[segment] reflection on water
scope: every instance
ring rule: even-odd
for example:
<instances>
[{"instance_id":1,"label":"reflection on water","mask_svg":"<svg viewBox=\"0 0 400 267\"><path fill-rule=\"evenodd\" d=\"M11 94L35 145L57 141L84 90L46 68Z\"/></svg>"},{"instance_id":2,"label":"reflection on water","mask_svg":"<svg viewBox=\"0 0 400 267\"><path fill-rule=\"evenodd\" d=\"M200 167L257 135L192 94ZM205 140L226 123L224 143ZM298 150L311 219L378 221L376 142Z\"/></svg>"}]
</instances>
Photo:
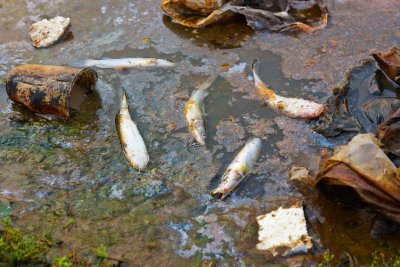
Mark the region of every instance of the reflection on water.
<instances>
[{"instance_id":1,"label":"reflection on water","mask_svg":"<svg viewBox=\"0 0 400 267\"><path fill-rule=\"evenodd\" d=\"M206 44L210 45L211 47L224 49L235 48L242 46L254 32L247 24L246 19L240 15L235 16L232 20L222 23L213 24L206 27L198 28L189 28L173 22L170 18L164 15L163 20L164 25L172 32L181 38L188 39L198 46L203 46Z\"/></svg>"}]
</instances>

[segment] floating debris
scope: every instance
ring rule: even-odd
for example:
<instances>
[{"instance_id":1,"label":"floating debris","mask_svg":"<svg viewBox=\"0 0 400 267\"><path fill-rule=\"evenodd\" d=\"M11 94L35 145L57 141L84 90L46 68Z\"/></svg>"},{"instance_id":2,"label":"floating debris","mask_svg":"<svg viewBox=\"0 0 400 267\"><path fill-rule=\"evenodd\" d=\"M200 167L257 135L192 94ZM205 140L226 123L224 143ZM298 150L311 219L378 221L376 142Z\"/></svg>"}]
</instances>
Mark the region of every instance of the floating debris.
<instances>
[{"instance_id":1,"label":"floating debris","mask_svg":"<svg viewBox=\"0 0 400 267\"><path fill-rule=\"evenodd\" d=\"M319 30L321 30L325 29L328 23L328 13L323 13L320 20L316 25L312 26L302 22L295 22L287 26L282 28L280 31L282 32L291 30L292 31L298 31L308 33L313 33Z\"/></svg>"},{"instance_id":2,"label":"floating debris","mask_svg":"<svg viewBox=\"0 0 400 267\"><path fill-rule=\"evenodd\" d=\"M262 143L261 139L257 138L251 138L246 144L228 167L225 172L222 178L222 181L218 187L211 192L211 195L223 200L239 185L241 181L249 175L253 170L254 166L258 159L262 148Z\"/></svg>"},{"instance_id":3,"label":"floating debris","mask_svg":"<svg viewBox=\"0 0 400 267\"><path fill-rule=\"evenodd\" d=\"M289 30L295 30L310 33L323 29L327 26L328 18L328 10L322 0L313 0L297 1L293 0L276 2L274 1L266 1L242 0L214 0L210 1L188 0L162 0L161 7L165 14L172 18L176 22L184 26L197 28L206 26L214 23L223 22L232 18L235 13L243 15L246 19L249 26L258 31L267 29L272 31Z\"/></svg>"},{"instance_id":4,"label":"floating debris","mask_svg":"<svg viewBox=\"0 0 400 267\"><path fill-rule=\"evenodd\" d=\"M286 256L301 253L305 253L312 248L312 238L308 235L306 221L303 208L299 207L284 208L280 207L279 209L262 216L258 216L257 219L259 226L258 238L260 242L255 246L260 250L267 250L274 256Z\"/></svg>"},{"instance_id":5,"label":"floating debris","mask_svg":"<svg viewBox=\"0 0 400 267\"><path fill-rule=\"evenodd\" d=\"M400 85L400 50L397 48L392 48L386 53L377 53L373 54L373 56L378 63L380 67L385 73L388 77L398 84Z\"/></svg>"},{"instance_id":6,"label":"floating debris","mask_svg":"<svg viewBox=\"0 0 400 267\"><path fill-rule=\"evenodd\" d=\"M11 70L6 83L6 90L10 99L16 102L24 105L34 112L42 114L51 114L65 119L69 119L72 113L79 111L81 106L87 95L95 91L97 77L97 73L93 70L89 68L75 68L59 66L27 64L18 66Z\"/></svg>"},{"instance_id":7,"label":"floating debris","mask_svg":"<svg viewBox=\"0 0 400 267\"><path fill-rule=\"evenodd\" d=\"M316 186L336 201L345 204L352 204L359 202L357 195L366 202L378 208L381 213L395 221L400 222L400 180L398 171L395 165L387 156L381 148L382 143L371 134L359 134L352 139L349 143L336 149L334 155L325 161L316 179ZM352 192L357 194L351 194Z\"/></svg>"},{"instance_id":8,"label":"floating debris","mask_svg":"<svg viewBox=\"0 0 400 267\"><path fill-rule=\"evenodd\" d=\"M327 137L335 137L345 133L355 134L365 132L370 132L374 133L376 129L382 122L387 120L395 109L400 106L400 100L396 98L396 90L400 89L398 85L392 81L376 66L376 62L372 59L368 59L363 61L357 66L347 70L344 79L335 86L332 90L333 94L325 103L325 110L323 114L313 122L315 131Z\"/></svg>"},{"instance_id":9,"label":"floating debris","mask_svg":"<svg viewBox=\"0 0 400 267\"><path fill-rule=\"evenodd\" d=\"M132 167L139 170L143 170L149 162L149 156L143 139L135 123L131 118L129 111L125 90L123 90L123 94L121 100L120 108L116 116L115 122L117 131L125 156Z\"/></svg>"},{"instance_id":10,"label":"floating debris","mask_svg":"<svg viewBox=\"0 0 400 267\"><path fill-rule=\"evenodd\" d=\"M393 155L397 155L395 156L400 157L400 123L399 125L400 117L400 107L398 107L393 113L388 120L381 124L377 129L377 135L378 139L384 144L384 149Z\"/></svg>"},{"instance_id":11,"label":"floating debris","mask_svg":"<svg viewBox=\"0 0 400 267\"><path fill-rule=\"evenodd\" d=\"M271 106L282 111L288 115L293 117L300 118L315 118L319 116L323 113L324 109L324 105L316 103L312 101L301 99L295 98L291 98L283 97L278 95L272 90L266 87L265 83L261 80L256 71L257 60L254 60L252 66L253 73L254 79L254 83L256 87L259 94L263 99L266 102Z\"/></svg>"},{"instance_id":12,"label":"floating debris","mask_svg":"<svg viewBox=\"0 0 400 267\"><path fill-rule=\"evenodd\" d=\"M44 47L48 47L52 45L60 39L66 32L70 25L70 18L66 18L59 16L56 17L49 20L45 19L35 23L31 25L29 33L31 39L34 46L38 48Z\"/></svg>"},{"instance_id":13,"label":"floating debris","mask_svg":"<svg viewBox=\"0 0 400 267\"><path fill-rule=\"evenodd\" d=\"M143 67L172 67L176 65L169 61L164 59L148 58L122 58L120 59L104 59L98 60L90 59L70 64L71 67L95 67L107 69L107 68L118 69L140 68Z\"/></svg>"}]
</instances>

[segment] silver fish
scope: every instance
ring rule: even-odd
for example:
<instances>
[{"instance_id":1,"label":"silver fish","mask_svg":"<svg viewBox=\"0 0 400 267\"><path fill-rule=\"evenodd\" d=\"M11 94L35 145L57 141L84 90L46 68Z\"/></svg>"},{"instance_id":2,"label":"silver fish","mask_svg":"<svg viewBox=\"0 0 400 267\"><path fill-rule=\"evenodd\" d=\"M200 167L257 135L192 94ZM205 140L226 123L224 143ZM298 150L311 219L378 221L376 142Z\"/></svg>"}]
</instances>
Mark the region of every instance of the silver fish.
<instances>
[{"instance_id":1,"label":"silver fish","mask_svg":"<svg viewBox=\"0 0 400 267\"><path fill-rule=\"evenodd\" d=\"M98 60L90 59L70 64L71 67L93 67L104 68L125 69L133 68L148 67L172 67L176 64L164 59L148 58L122 58L120 59L104 59Z\"/></svg>"},{"instance_id":2,"label":"silver fish","mask_svg":"<svg viewBox=\"0 0 400 267\"><path fill-rule=\"evenodd\" d=\"M222 178L222 181L218 187L211 192L211 195L223 200L233 191L246 176L253 171L255 164L259 157L261 151L262 145L261 139L257 138L251 138L246 144L228 167L225 172Z\"/></svg>"},{"instance_id":3,"label":"silver fish","mask_svg":"<svg viewBox=\"0 0 400 267\"><path fill-rule=\"evenodd\" d=\"M205 140L206 136L205 125L204 119L205 109L203 101L208 94L207 90L196 90L186 104L184 114L188 124L189 130L197 142L202 145L205 145Z\"/></svg>"},{"instance_id":4,"label":"silver fish","mask_svg":"<svg viewBox=\"0 0 400 267\"><path fill-rule=\"evenodd\" d=\"M192 95L185 105L184 114L186 120L188 124L189 130L196 141L201 145L205 145L206 134L205 115L205 109L204 100L209 94L207 90L216 78L218 76L212 76L204 82Z\"/></svg>"},{"instance_id":5,"label":"silver fish","mask_svg":"<svg viewBox=\"0 0 400 267\"><path fill-rule=\"evenodd\" d=\"M123 93L121 100L120 108L116 116L116 127L117 131L125 156L132 167L139 170L143 170L146 166L149 161L149 156L143 139L135 123L131 118L128 107L125 90Z\"/></svg>"},{"instance_id":6,"label":"silver fish","mask_svg":"<svg viewBox=\"0 0 400 267\"><path fill-rule=\"evenodd\" d=\"M324 109L324 105L312 101L296 98L290 98L277 95L273 90L269 89L257 74L256 69L257 60L254 60L252 66L253 73L254 79L254 83L257 89L259 94L263 99L267 103L271 106L278 109L282 111L290 116L298 118L315 118L319 116L323 113Z\"/></svg>"}]
</instances>

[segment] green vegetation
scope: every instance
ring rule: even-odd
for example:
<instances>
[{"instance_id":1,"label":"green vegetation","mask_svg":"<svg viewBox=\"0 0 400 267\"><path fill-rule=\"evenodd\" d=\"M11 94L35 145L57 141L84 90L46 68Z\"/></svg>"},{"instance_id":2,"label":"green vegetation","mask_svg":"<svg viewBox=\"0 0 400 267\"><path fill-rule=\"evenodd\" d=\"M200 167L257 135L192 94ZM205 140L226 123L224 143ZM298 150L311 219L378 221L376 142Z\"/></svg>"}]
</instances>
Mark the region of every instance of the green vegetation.
<instances>
[{"instance_id":1,"label":"green vegetation","mask_svg":"<svg viewBox=\"0 0 400 267\"><path fill-rule=\"evenodd\" d=\"M11 225L11 221L8 217L2 224L0 221L0 264L7 264L7 266L19 266L25 264L30 264L30 266L35 266L35 264L56 267L71 267L86 266L107 267L114 266L105 262L110 259L108 256L106 245L101 245L96 248L89 259L83 258L76 253L72 253L53 258L50 264L46 256L53 242L50 234L42 235L34 235L26 234ZM374 252L371 255L370 263L366 266L373 267L400 267L400 254L394 257L388 258L382 253ZM317 266L320 267L327 267L336 266L341 263L341 259L328 251L323 254L321 261ZM203 255L198 251L194 256L193 260L194 266L201 266ZM209 241L207 237L198 234L196 241L198 246L203 246ZM357 265L356 261L350 255L346 255L351 258L350 266Z\"/></svg>"},{"instance_id":2,"label":"green vegetation","mask_svg":"<svg viewBox=\"0 0 400 267\"><path fill-rule=\"evenodd\" d=\"M371 258L370 263L365 266L374 267L400 267L400 256L398 255L387 259L383 253L381 253L375 252L371 254ZM340 265L340 259L339 259L333 254L332 254L328 251L326 251L323 256L322 262L321 262L316 266L321 267L331 267ZM356 266L359 264L352 262L350 262L350 266ZM352 256L348 255L346 256L350 257Z\"/></svg>"},{"instance_id":3,"label":"green vegetation","mask_svg":"<svg viewBox=\"0 0 400 267\"><path fill-rule=\"evenodd\" d=\"M104 261L107 257L108 255L106 250L107 250L106 246L102 245L101 245L95 250L95 254L97 258L96 265L96 267L98 267L102 266Z\"/></svg>"},{"instance_id":4,"label":"green vegetation","mask_svg":"<svg viewBox=\"0 0 400 267\"><path fill-rule=\"evenodd\" d=\"M63 256L61 257L56 257L53 261L52 267L72 267L74 265L73 261L73 257L71 256Z\"/></svg>"},{"instance_id":5,"label":"green vegetation","mask_svg":"<svg viewBox=\"0 0 400 267\"><path fill-rule=\"evenodd\" d=\"M34 262L40 262L44 261L44 257L49 249L48 240L41 240L40 238L30 235L24 234L18 229L13 228L10 224L10 220L6 220L3 226L4 228L0 235L0 262L4 262L13 265L17 265L21 263Z\"/></svg>"},{"instance_id":6,"label":"green vegetation","mask_svg":"<svg viewBox=\"0 0 400 267\"><path fill-rule=\"evenodd\" d=\"M19 266L25 264L33 265L37 264L41 266L45 265L50 267L50 264L45 257L49 250L52 244L51 235L47 234L42 237L41 235L32 235L24 233L11 225L11 221L9 218L0 223L0 264L7 264L7 266ZM86 266L107 267L113 265L106 264L105 261L108 256L106 246L101 245L96 249L94 250L95 264L88 260L81 258L78 254L74 253L54 258L51 262L51 267L71 267Z\"/></svg>"},{"instance_id":7,"label":"green vegetation","mask_svg":"<svg viewBox=\"0 0 400 267\"><path fill-rule=\"evenodd\" d=\"M371 267L400 267L400 256L395 256L391 258L387 259L386 259L384 254L382 253L374 252L372 255L372 260L370 264L368 265Z\"/></svg>"},{"instance_id":8,"label":"green vegetation","mask_svg":"<svg viewBox=\"0 0 400 267\"><path fill-rule=\"evenodd\" d=\"M317 267L327 267L334 266L333 262L335 258L335 256L328 251L325 251L324 255L323 256L323 261L317 265L319 266Z\"/></svg>"}]
</instances>

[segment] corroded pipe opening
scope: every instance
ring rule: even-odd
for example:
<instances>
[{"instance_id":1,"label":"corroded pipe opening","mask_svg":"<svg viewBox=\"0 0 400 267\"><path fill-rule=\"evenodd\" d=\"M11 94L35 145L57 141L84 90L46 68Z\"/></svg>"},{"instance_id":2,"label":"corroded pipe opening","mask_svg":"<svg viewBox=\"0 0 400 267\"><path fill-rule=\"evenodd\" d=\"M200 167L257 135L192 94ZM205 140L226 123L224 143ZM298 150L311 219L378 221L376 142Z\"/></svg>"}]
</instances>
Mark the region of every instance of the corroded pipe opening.
<instances>
[{"instance_id":1,"label":"corroded pipe opening","mask_svg":"<svg viewBox=\"0 0 400 267\"><path fill-rule=\"evenodd\" d=\"M51 114L65 119L69 119L72 113L79 111L81 105L87 94L92 93L95 89L97 78L97 73L93 70L89 68L75 68L60 66L39 65L31 64L18 66L11 70L6 83L6 90L10 99L27 107L34 112L44 114Z\"/></svg>"}]
</instances>

